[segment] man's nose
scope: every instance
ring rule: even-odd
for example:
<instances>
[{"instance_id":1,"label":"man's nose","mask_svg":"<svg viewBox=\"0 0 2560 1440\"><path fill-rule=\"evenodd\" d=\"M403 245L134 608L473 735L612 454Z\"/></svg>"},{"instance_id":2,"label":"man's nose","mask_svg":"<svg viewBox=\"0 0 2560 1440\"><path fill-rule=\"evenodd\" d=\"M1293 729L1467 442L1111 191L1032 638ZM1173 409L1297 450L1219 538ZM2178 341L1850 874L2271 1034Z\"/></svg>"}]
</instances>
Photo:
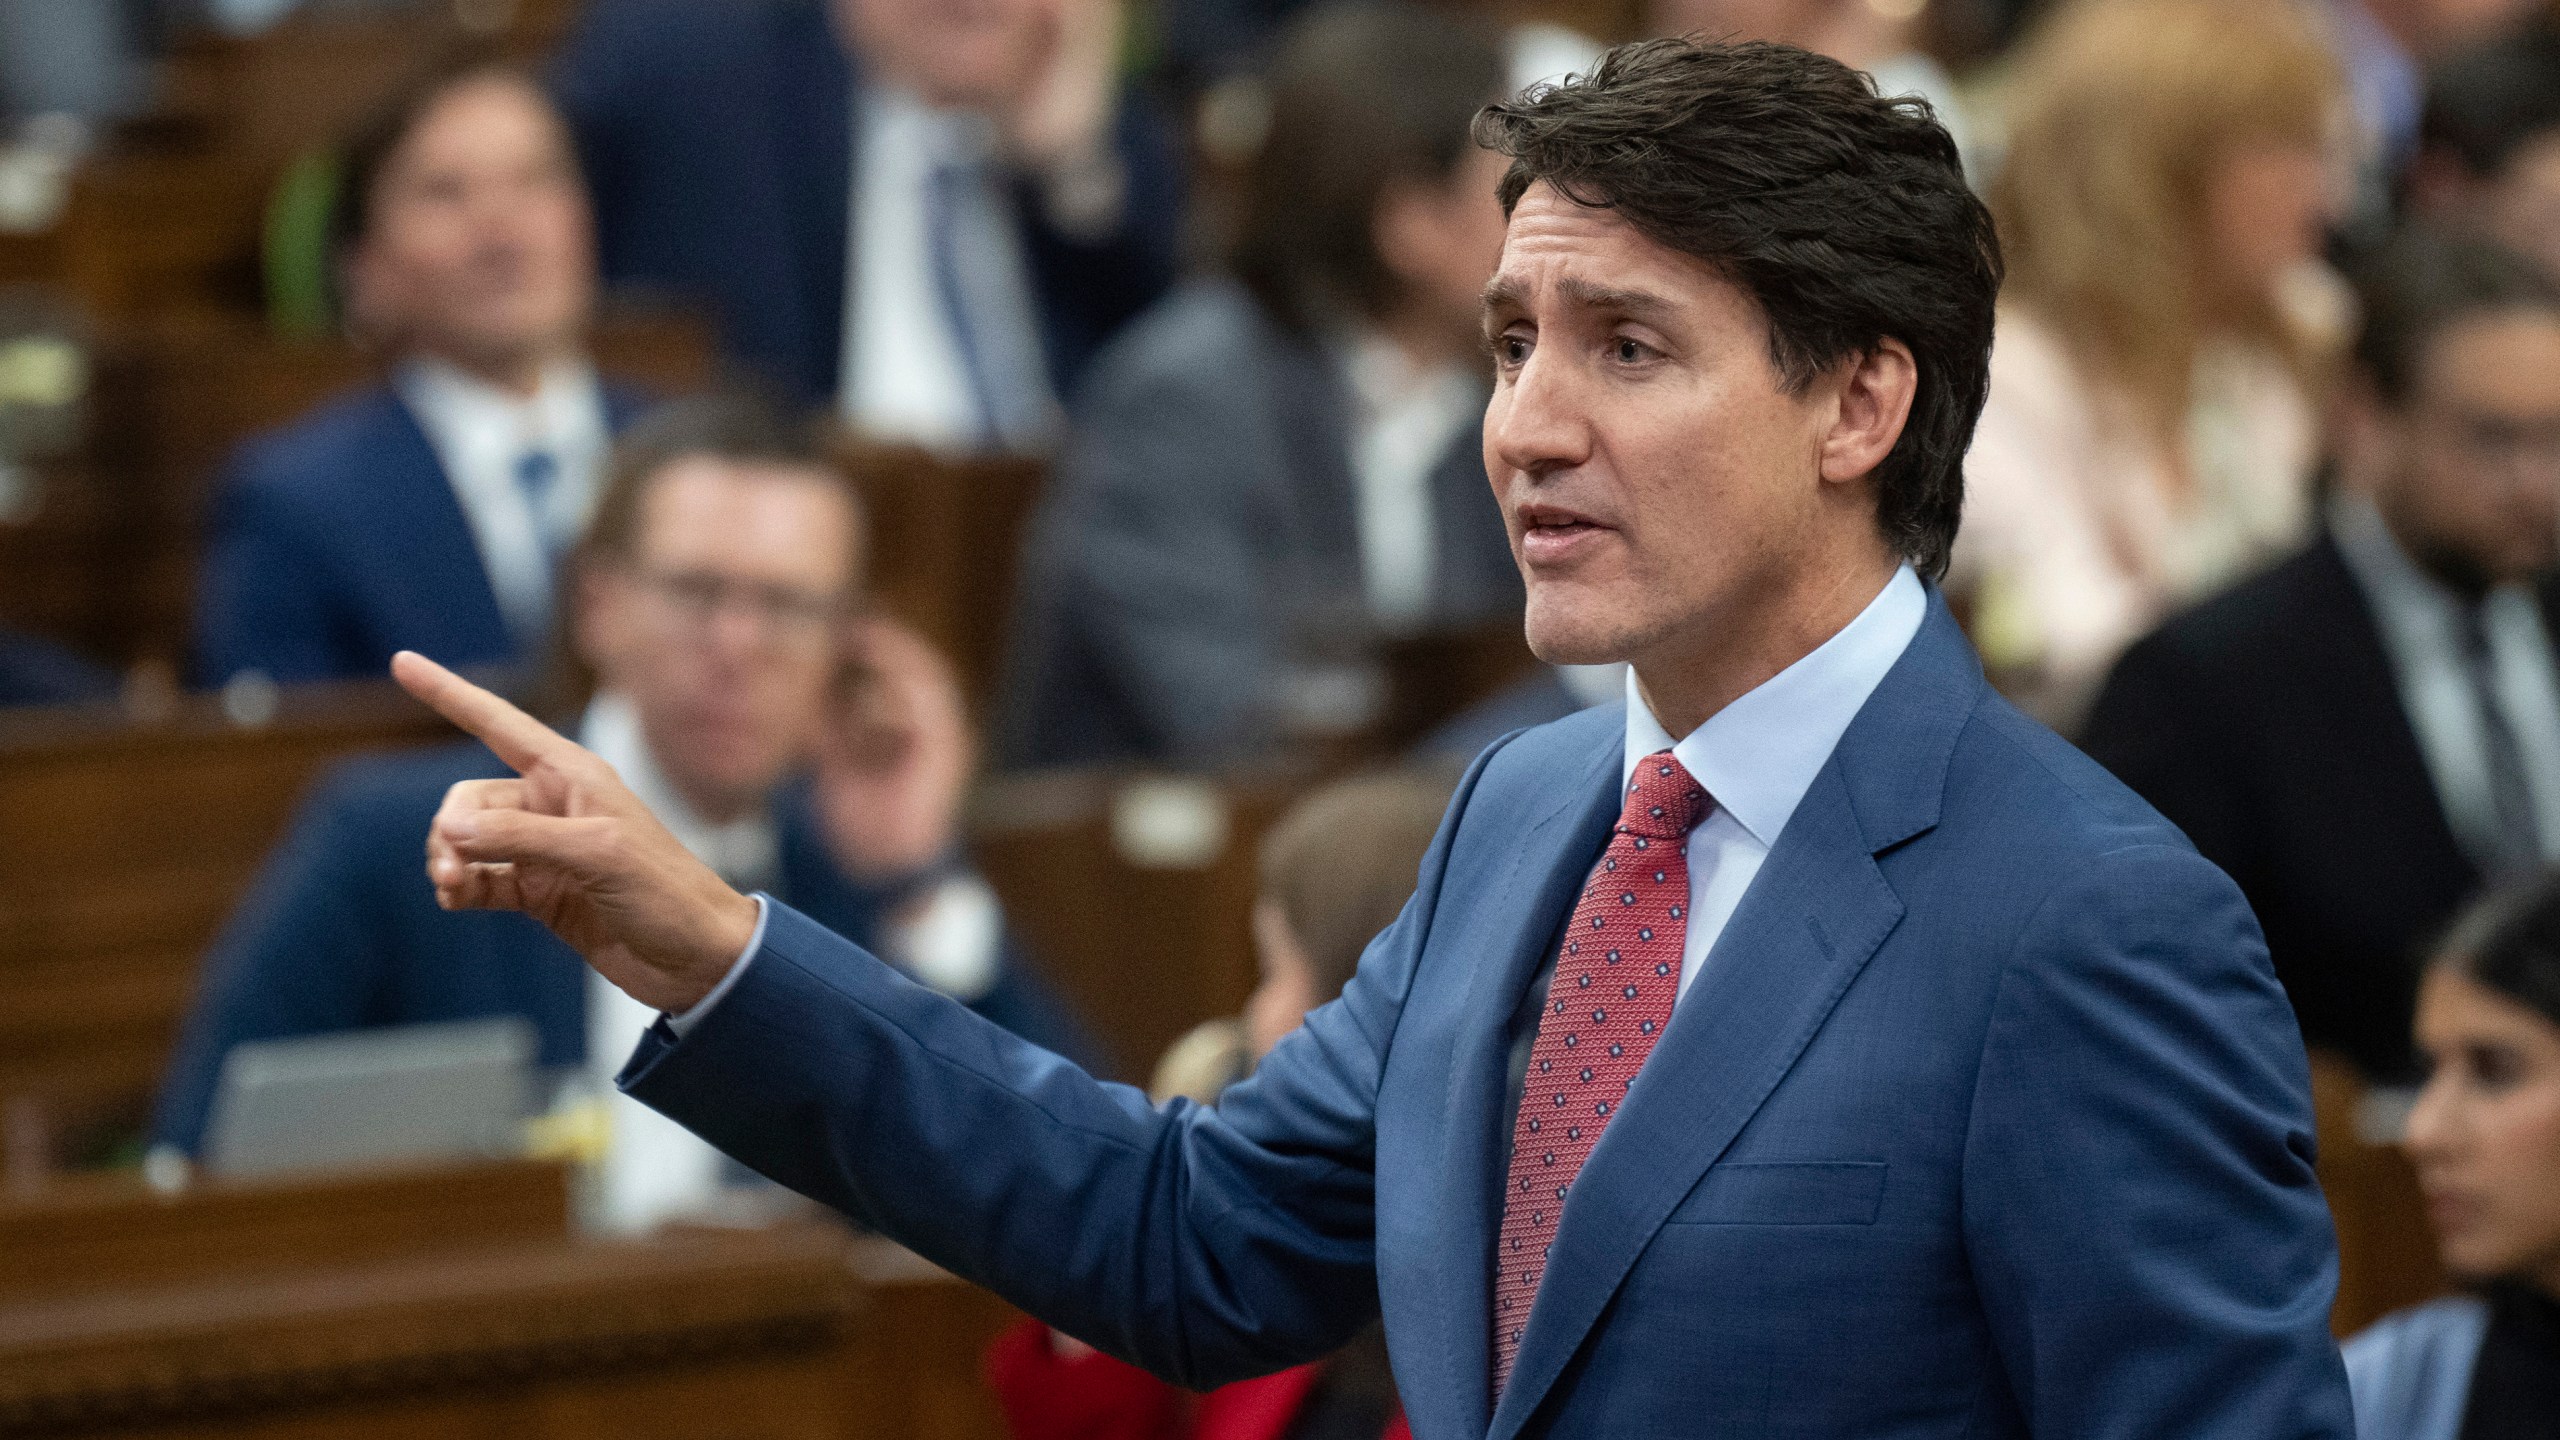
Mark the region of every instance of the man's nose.
<instances>
[{"instance_id":1,"label":"man's nose","mask_svg":"<svg viewBox=\"0 0 2560 1440\"><path fill-rule=\"evenodd\" d=\"M1570 365L1548 359L1543 350L1534 352L1489 404L1487 418L1488 447L1503 471L1534 476L1582 464L1589 456L1590 430L1584 396Z\"/></svg>"}]
</instances>

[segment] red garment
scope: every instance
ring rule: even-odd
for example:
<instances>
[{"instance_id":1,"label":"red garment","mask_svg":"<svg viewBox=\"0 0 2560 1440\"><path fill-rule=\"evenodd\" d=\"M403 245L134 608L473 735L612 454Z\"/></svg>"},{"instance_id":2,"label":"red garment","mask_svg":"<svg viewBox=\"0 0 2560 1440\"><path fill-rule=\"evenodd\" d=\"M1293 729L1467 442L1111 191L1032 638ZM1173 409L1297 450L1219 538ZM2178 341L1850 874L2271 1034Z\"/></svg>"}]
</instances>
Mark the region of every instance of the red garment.
<instances>
[{"instance_id":1,"label":"red garment","mask_svg":"<svg viewBox=\"0 0 2560 1440\"><path fill-rule=\"evenodd\" d=\"M1684 956L1690 889L1685 837L1713 802L1667 749L1637 763L1615 831L1575 908L1549 985L1518 1110L1499 1238L1493 1316L1493 1393L1498 1400L1509 1377L1571 1186L1670 1019Z\"/></svg>"},{"instance_id":2,"label":"red garment","mask_svg":"<svg viewBox=\"0 0 2560 1440\"><path fill-rule=\"evenodd\" d=\"M989 1347L985 1368L1014 1440L1280 1440L1322 1375L1323 1362L1300 1366L1195 1396L1099 1351L1070 1356L1060 1354L1047 1327L1026 1319L1009 1328ZM1384 1428L1380 1440L1412 1440L1400 1412Z\"/></svg>"}]
</instances>

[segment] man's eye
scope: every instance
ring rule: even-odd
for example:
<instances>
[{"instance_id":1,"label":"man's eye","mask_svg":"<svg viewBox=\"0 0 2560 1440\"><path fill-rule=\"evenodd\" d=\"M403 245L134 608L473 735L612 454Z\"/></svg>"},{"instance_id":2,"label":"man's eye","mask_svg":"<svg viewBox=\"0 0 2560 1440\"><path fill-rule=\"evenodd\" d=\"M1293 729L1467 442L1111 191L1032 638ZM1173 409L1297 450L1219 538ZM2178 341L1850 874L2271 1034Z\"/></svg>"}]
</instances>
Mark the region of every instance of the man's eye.
<instances>
[{"instance_id":1,"label":"man's eye","mask_svg":"<svg viewBox=\"0 0 2560 1440\"><path fill-rule=\"evenodd\" d=\"M1503 363L1517 365L1525 362L1529 351L1528 341L1520 337L1506 334L1498 339L1496 345L1497 356Z\"/></svg>"},{"instance_id":2,"label":"man's eye","mask_svg":"<svg viewBox=\"0 0 2560 1440\"><path fill-rule=\"evenodd\" d=\"M1641 362L1648 352L1641 343L1625 337L1620 337L1612 342L1612 357L1621 363L1631 364Z\"/></svg>"}]
</instances>

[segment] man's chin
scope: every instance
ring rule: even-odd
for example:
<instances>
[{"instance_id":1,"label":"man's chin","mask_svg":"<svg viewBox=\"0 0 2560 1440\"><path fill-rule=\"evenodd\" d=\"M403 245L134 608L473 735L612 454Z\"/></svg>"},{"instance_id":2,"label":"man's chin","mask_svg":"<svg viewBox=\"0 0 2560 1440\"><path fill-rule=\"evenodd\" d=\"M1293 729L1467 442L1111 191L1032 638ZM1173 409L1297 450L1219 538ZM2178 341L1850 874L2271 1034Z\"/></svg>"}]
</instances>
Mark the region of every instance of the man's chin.
<instances>
[{"instance_id":1,"label":"man's chin","mask_svg":"<svg viewBox=\"0 0 2560 1440\"><path fill-rule=\"evenodd\" d=\"M1589 613L1582 607L1549 599L1544 603L1533 592L1524 617L1524 633L1529 649L1538 660L1551 665L1591 665L1612 663L1627 659L1631 648L1623 628Z\"/></svg>"}]
</instances>

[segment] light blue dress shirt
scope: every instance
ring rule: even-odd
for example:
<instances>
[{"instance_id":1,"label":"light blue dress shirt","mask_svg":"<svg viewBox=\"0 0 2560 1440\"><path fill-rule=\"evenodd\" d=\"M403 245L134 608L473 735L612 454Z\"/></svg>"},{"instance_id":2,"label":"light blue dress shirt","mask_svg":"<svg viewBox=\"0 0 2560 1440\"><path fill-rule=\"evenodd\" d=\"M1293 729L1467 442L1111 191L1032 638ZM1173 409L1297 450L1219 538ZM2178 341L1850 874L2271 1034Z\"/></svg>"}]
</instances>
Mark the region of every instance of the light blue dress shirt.
<instances>
[{"instance_id":1,"label":"light blue dress shirt","mask_svg":"<svg viewBox=\"0 0 2560 1440\"><path fill-rule=\"evenodd\" d=\"M1927 591L1913 571L1904 565L1854 620L1799 661L1732 702L1676 743L1655 717L1631 668L1626 679L1627 721L1622 781L1630 781L1640 759L1668 748L1715 802L1690 833L1686 848L1690 872L1691 918L1684 949L1679 991L1684 996L1787 823L1857 713L1915 637L1927 613Z\"/></svg>"}]
</instances>

